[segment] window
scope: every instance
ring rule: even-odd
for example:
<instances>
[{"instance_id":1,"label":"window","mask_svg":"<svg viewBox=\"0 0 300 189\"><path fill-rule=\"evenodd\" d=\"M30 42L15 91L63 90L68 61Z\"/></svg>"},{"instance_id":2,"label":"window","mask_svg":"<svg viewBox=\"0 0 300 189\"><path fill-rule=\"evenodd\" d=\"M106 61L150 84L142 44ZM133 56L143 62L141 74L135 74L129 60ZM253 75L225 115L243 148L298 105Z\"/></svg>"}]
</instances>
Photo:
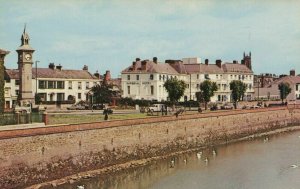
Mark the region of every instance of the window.
<instances>
[{"instance_id":1,"label":"window","mask_svg":"<svg viewBox=\"0 0 300 189\"><path fill-rule=\"evenodd\" d=\"M64 81L57 81L57 89L64 89Z\"/></svg>"},{"instance_id":2,"label":"window","mask_svg":"<svg viewBox=\"0 0 300 189\"><path fill-rule=\"evenodd\" d=\"M154 77L153 74L150 74L150 80L153 80Z\"/></svg>"},{"instance_id":3,"label":"window","mask_svg":"<svg viewBox=\"0 0 300 189\"><path fill-rule=\"evenodd\" d=\"M216 77L217 80L219 78L217 74Z\"/></svg>"},{"instance_id":4,"label":"window","mask_svg":"<svg viewBox=\"0 0 300 189\"><path fill-rule=\"evenodd\" d=\"M81 99L81 93L78 93L78 99Z\"/></svg>"},{"instance_id":5,"label":"window","mask_svg":"<svg viewBox=\"0 0 300 189\"><path fill-rule=\"evenodd\" d=\"M199 79L199 74L197 74L197 79Z\"/></svg>"},{"instance_id":6,"label":"window","mask_svg":"<svg viewBox=\"0 0 300 189\"><path fill-rule=\"evenodd\" d=\"M10 83L11 82L10 78L8 78L4 81L7 83Z\"/></svg>"},{"instance_id":7,"label":"window","mask_svg":"<svg viewBox=\"0 0 300 189\"><path fill-rule=\"evenodd\" d=\"M296 90L297 92L299 88L299 84L296 84Z\"/></svg>"},{"instance_id":8,"label":"window","mask_svg":"<svg viewBox=\"0 0 300 189\"><path fill-rule=\"evenodd\" d=\"M205 74L205 79L210 79L209 76L209 74Z\"/></svg>"},{"instance_id":9,"label":"window","mask_svg":"<svg viewBox=\"0 0 300 189\"><path fill-rule=\"evenodd\" d=\"M48 89L54 89L55 87L55 81L48 81Z\"/></svg>"},{"instance_id":10,"label":"window","mask_svg":"<svg viewBox=\"0 0 300 189\"><path fill-rule=\"evenodd\" d=\"M19 85L20 84L20 80L15 80L15 85Z\"/></svg>"},{"instance_id":11,"label":"window","mask_svg":"<svg viewBox=\"0 0 300 189\"><path fill-rule=\"evenodd\" d=\"M15 90L16 95L19 95L19 90Z\"/></svg>"},{"instance_id":12,"label":"window","mask_svg":"<svg viewBox=\"0 0 300 189\"><path fill-rule=\"evenodd\" d=\"M64 93L57 93L57 101L64 101Z\"/></svg>"},{"instance_id":13,"label":"window","mask_svg":"<svg viewBox=\"0 0 300 189\"><path fill-rule=\"evenodd\" d=\"M68 89L72 89L72 81L69 81L68 84Z\"/></svg>"},{"instance_id":14,"label":"window","mask_svg":"<svg viewBox=\"0 0 300 189\"><path fill-rule=\"evenodd\" d=\"M165 75L163 75L163 82L165 79Z\"/></svg>"},{"instance_id":15,"label":"window","mask_svg":"<svg viewBox=\"0 0 300 189\"><path fill-rule=\"evenodd\" d=\"M80 82L78 82L78 89L82 89L82 83Z\"/></svg>"},{"instance_id":16,"label":"window","mask_svg":"<svg viewBox=\"0 0 300 189\"><path fill-rule=\"evenodd\" d=\"M136 75L136 80L139 80L139 75Z\"/></svg>"},{"instance_id":17,"label":"window","mask_svg":"<svg viewBox=\"0 0 300 189\"><path fill-rule=\"evenodd\" d=\"M45 89L46 87L46 81L40 80L38 83L39 89Z\"/></svg>"},{"instance_id":18,"label":"window","mask_svg":"<svg viewBox=\"0 0 300 189\"><path fill-rule=\"evenodd\" d=\"M93 82L93 86L96 86L97 84L97 82Z\"/></svg>"},{"instance_id":19,"label":"window","mask_svg":"<svg viewBox=\"0 0 300 189\"><path fill-rule=\"evenodd\" d=\"M200 87L199 83L198 85L197 83L197 89L201 88Z\"/></svg>"},{"instance_id":20,"label":"window","mask_svg":"<svg viewBox=\"0 0 300 189\"><path fill-rule=\"evenodd\" d=\"M218 90L222 89L221 88L221 85L219 83L218 85Z\"/></svg>"},{"instance_id":21,"label":"window","mask_svg":"<svg viewBox=\"0 0 300 189\"><path fill-rule=\"evenodd\" d=\"M130 75L127 75L127 80L130 80Z\"/></svg>"},{"instance_id":22,"label":"window","mask_svg":"<svg viewBox=\"0 0 300 189\"><path fill-rule=\"evenodd\" d=\"M162 78L161 74L160 76L159 74L159 80L163 79Z\"/></svg>"},{"instance_id":23,"label":"window","mask_svg":"<svg viewBox=\"0 0 300 189\"><path fill-rule=\"evenodd\" d=\"M130 86L127 86L127 89L129 95L130 93Z\"/></svg>"},{"instance_id":24,"label":"window","mask_svg":"<svg viewBox=\"0 0 300 189\"><path fill-rule=\"evenodd\" d=\"M6 95L10 94L8 93L8 89L5 89L5 95Z\"/></svg>"},{"instance_id":25,"label":"window","mask_svg":"<svg viewBox=\"0 0 300 189\"><path fill-rule=\"evenodd\" d=\"M191 85L187 84L187 88L190 88L190 86Z\"/></svg>"},{"instance_id":26,"label":"window","mask_svg":"<svg viewBox=\"0 0 300 189\"><path fill-rule=\"evenodd\" d=\"M233 77L233 75L230 75L230 79L234 78Z\"/></svg>"},{"instance_id":27,"label":"window","mask_svg":"<svg viewBox=\"0 0 300 189\"><path fill-rule=\"evenodd\" d=\"M90 89L89 82L86 82L86 89Z\"/></svg>"},{"instance_id":28,"label":"window","mask_svg":"<svg viewBox=\"0 0 300 189\"><path fill-rule=\"evenodd\" d=\"M154 86L152 85L150 86L151 90L151 95L154 95Z\"/></svg>"}]
</instances>

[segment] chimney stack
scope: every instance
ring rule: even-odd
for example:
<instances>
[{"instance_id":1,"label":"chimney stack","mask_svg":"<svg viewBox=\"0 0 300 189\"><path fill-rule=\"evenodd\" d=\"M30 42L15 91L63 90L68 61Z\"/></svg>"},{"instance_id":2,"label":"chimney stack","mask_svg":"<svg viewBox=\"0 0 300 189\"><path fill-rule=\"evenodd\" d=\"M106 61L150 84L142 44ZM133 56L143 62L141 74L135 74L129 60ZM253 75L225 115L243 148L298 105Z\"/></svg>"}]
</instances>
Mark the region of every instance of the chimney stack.
<instances>
[{"instance_id":1,"label":"chimney stack","mask_svg":"<svg viewBox=\"0 0 300 189\"><path fill-rule=\"evenodd\" d=\"M100 78L100 74L98 73L98 69L95 74L94 72L94 76L98 78L99 80Z\"/></svg>"},{"instance_id":2,"label":"chimney stack","mask_svg":"<svg viewBox=\"0 0 300 189\"><path fill-rule=\"evenodd\" d=\"M153 57L153 62L157 64L157 59L158 61L157 57Z\"/></svg>"},{"instance_id":3,"label":"chimney stack","mask_svg":"<svg viewBox=\"0 0 300 189\"><path fill-rule=\"evenodd\" d=\"M238 64L238 61L237 60L233 60L233 64Z\"/></svg>"},{"instance_id":4,"label":"chimney stack","mask_svg":"<svg viewBox=\"0 0 300 189\"><path fill-rule=\"evenodd\" d=\"M222 61L220 60L222 59L218 59L217 61L216 59L216 64L220 69L221 67Z\"/></svg>"},{"instance_id":5,"label":"chimney stack","mask_svg":"<svg viewBox=\"0 0 300 189\"><path fill-rule=\"evenodd\" d=\"M290 76L296 76L295 70L293 69L291 70L290 71Z\"/></svg>"},{"instance_id":6,"label":"chimney stack","mask_svg":"<svg viewBox=\"0 0 300 189\"><path fill-rule=\"evenodd\" d=\"M132 70L135 71L136 69L136 62L134 60L132 63Z\"/></svg>"},{"instance_id":7,"label":"chimney stack","mask_svg":"<svg viewBox=\"0 0 300 189\"><path fill-rule=\"evenodd\" d=\"M56 66L56 69L61 70L62 70L62 66L59 64L60 65Z\"/></svg>"},{"instance_id":8,"label":"chimney stack","mask_svg":"<svg viewBox=\"0 0 300 189\"><path fill-rule=\"evenodd\" d=\"M141 63L141 69L142 71L146 71L147 67L147 61L145 60L144 59Z\"/></svg>"},{"instance_id":9,"label":"chimney stack","mask_svg":"<svg viewBox=\"0 0 300 189\"><path fill-rule=\"evenodd\" d=\"M88 71L88 67L89 66L85 65L83 66L83 70Z\"/></svg>"},{"instance_id":10,"label":"chimney stack","mask_svg":"<svg viewBox=\"0 0 300 189\"><path fill-rule=\"evenodd\" d=\"M109 81L111 79L111 75L109 70L107 70L105 74L104 80L107 81Z\"/></svg>"},{"instance_id":11,"label":"chimney stack","mask_svg":"<svg viewBox=\"0 0 300 189\"><path fill-rule=\"evenodd\" d=\"M51 69L54 69L55 68L55 64L54 63L50 63L48 67Z\"/></svg>"},{"instance_id":12,"label":"chimney stack","mask_svg":"<svg viewBox=\"0 0 300 189\"><path fill-rule=\"evenodd\" d=\"M205 65L208 65L209 63L209 59L205 59Z\"/></svg>"}]
</instances>

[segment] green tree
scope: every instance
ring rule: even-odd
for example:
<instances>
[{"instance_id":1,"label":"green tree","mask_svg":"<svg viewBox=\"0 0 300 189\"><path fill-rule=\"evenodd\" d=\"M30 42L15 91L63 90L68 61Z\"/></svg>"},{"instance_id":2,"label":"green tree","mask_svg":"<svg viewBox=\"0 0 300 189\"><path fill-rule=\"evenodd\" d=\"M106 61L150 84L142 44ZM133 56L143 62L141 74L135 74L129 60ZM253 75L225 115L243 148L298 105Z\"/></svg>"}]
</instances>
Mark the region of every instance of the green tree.
<instances>
[{"instance_id":1,"label":"green tree","mask_svg":"<svg viewBox=\"0 0 300 189\"><path fill-rule=\"evenodd\" d=\"M233 99L235 109L237 109L237 103L243 96L246 91L247 87L247 85L241 81L239 80L235 80L230 82L230 88L232 95L232 101Z\"/></svg>"},{"instance_id":2,"label":"green tree","mask_svg":"<svg viewBox=\"0 0 300 189\"><path fill-rule=\"evenodd\" d=\"M173 106L184 94L184 92L187 87L187 86L184 81L176 79L177 78L170 78L172 79L168 79L163 85L167 92L168 92L168 96Z\"/></svg>"},{"instance_id":3,"label":"green tree","mask_svg":"<svg viewBox=\"0 0 300 189\"><path fill-rule=\"evenodd\" d=\"M93 103L99 104L110 103L112 99L112 98L115 94L114 90L113 92L112 89L112 85L108 84L106 83L108 82L104 82L100 85L98 84L92 87L91 91L93 92Z\"/></svg>"},{"instance_id":4,"label":"green tree","mask_svg":"<svg viewBox=\"0 0 300 189\"><path fill-rule=\"evenodd\" d=\"M209 80L206 80L200 84L200 89L202 94L202 98L205 104L205 110L207 110L207 106L208 102L210 102L211 97L214 96L215 91L219 90L218 89L217 85L216 83Z\"/></svg>"},{"instance_id":5,"label":"green tree","mask_svg":"<svg viewBox=\"0 0 300 189\"><path fill-rule=\"evenodd\" d=\"M287 98L287 97L291 92L291 88L289 84L287 83L280 83L278 86L278 88L280 92L280 97L282 101L283 104L283 100Z\"/></svg>"}]
</instances>

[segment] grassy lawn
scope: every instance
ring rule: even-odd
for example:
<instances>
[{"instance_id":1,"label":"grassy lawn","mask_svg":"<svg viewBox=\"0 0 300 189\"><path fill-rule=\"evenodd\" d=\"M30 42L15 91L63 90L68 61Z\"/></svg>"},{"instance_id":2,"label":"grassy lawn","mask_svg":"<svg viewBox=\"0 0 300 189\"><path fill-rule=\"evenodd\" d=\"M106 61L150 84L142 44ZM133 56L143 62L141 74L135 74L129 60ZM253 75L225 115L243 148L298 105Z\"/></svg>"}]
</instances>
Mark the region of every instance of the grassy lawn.
<instances>
[{"instance_id":1,"label":"grassy lawn","mask_svg":"<svg viewBox=\"0 0 300 189\"><path fill-rule=\"evenodd\" d=\"M49 124L71 124L82 123L97 122L104 121L104 115L100 114L49 114ZM109 120L126 119L143 118L148 117L150 117L145 114L113 114L108 116L109 118Z\"/></svg>"}]
</instances>

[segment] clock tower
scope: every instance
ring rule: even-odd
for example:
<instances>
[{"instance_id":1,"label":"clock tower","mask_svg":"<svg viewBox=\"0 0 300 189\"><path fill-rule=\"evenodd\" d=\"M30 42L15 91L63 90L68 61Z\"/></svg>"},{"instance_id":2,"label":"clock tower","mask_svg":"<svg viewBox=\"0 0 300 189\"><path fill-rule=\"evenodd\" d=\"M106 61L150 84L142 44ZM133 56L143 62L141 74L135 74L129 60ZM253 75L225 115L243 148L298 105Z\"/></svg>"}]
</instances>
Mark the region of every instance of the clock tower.
<instances>
[{"instance_id":1,"label":"clock tower","mask_svg":"<svg viewBox=\"0 0 300 189\"><path fill-rule=\"evenodd\" d=\"M21 105L23 105L29 103L33 103L34 99L33 97L32 86L32 66L33 62L32 57L33 57L33 53L35 50L30 47L29 42L30 39L28 34L26 32L26 25L25 25L23 33L21 37L21 46L16 50L18 54L18 66L20 83L19 94L19 98Z\"/></svg>"}]
</instances>

